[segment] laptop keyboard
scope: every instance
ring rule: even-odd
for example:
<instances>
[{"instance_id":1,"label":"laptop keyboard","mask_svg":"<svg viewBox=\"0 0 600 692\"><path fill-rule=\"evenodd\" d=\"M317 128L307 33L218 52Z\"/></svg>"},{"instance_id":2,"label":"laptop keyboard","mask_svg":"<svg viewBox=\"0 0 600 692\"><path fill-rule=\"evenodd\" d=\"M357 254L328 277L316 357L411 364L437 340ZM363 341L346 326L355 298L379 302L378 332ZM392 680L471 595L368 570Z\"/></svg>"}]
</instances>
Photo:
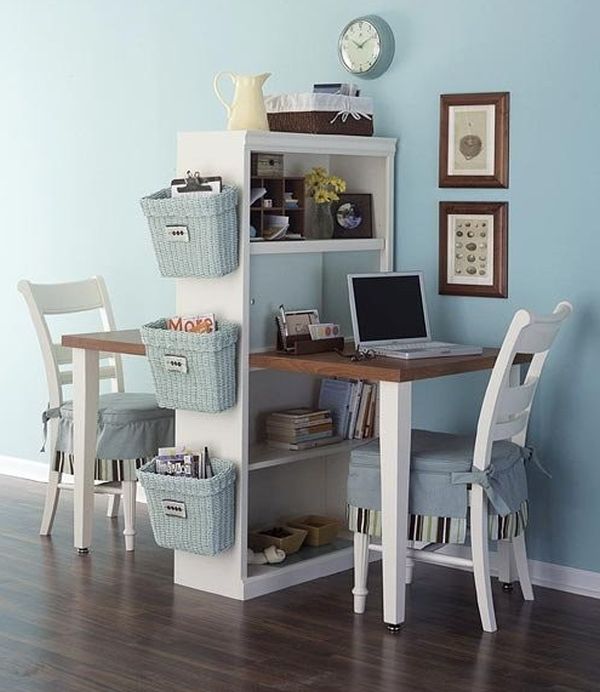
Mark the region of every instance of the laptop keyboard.
<instances>
[{"instance_id":1,"label":"laptop keyboard","mask_svg":"<svg viewBox=\"0 0 600 692\"><path fill-rule=\"evenodd\" d=\"M380 346L373 350L377 353L384 353L387 351L418 351L443 348L450 346L450 344L446 342L423 342L417 343L402 344L402 343Z\"/></svg>"}]
</instances>

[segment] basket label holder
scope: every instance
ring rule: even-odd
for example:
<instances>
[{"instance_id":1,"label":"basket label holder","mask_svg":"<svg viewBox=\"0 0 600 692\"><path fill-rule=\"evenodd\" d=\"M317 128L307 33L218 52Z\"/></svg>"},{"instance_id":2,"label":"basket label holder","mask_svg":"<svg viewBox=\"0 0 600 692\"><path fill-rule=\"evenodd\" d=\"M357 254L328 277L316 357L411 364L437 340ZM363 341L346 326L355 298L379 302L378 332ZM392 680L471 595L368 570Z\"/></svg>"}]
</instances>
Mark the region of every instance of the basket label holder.
<instances>
[{"instance_id":1,"label":"basket label holder","mask_svg":"<svg viewBox=\"0 0 600 692\"><path fill-rule=\"evenodd\" d=\"M174 355L167 355L169 354L163 356L163 364L166 370L172 372L178 372L184 374L188 374L188 365L186 356Z\"/></svg>"},{"instance_id":2,"label":"basket label holder","mask_svg":"<svg viewBox=\"0 0 600 692\"><path fill-rule=\"evenodd\" d=\"M190 240L188 227L184 225L166 225L165 228L167 240L178 243L181 242L189 243Z\"/></svg>"},{"instance_id":3,"label":"basket label holder","mask_svg":"<svg viewBox=\"0 0 600 692\"><path fill-rule=\"evenodd\" d=\"M162 499L161 502L165 516L170 516L182 518L187 518L187 513L185 503L180 501L166 499Z\"/></svg>"}]
</instances>

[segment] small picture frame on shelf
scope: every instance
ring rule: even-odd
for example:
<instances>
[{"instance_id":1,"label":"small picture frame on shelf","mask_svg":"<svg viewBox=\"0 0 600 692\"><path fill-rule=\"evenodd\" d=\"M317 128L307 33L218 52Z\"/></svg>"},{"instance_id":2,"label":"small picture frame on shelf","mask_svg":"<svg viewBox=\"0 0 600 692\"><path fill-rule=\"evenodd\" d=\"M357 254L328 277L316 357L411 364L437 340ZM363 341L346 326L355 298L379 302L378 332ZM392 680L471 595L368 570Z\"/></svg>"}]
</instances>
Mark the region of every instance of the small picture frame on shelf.
<instances>
[{"instance_id":1,"label":"small picture frame on shelf","mask_svg":"<svg viewBox=\"0 0 600 692\"><path fill-rule=\"evenodd\" d=\"M332 205L332 212L334 223L334 238L339 239L362 238L373 238L372 195L367 193L339 193L339 200Z\"/></svg>"},{"instance_id":2,"label":"small picture frame on shelf","mask_svg":"<svg viewBox=\"0 0 600 692\"><path fill-rule=\"evenodd\" d=\"M500 188L509 188L509 92L495 92L495 93L455 94L442 95L440 103L439 176L439 187Z\"/></svg>"},{"instance_id":3,"label":"small picture frame on shelf","mask_svg":"<svg viewBox=\"0 0 600 692\"><path fill-rule=\"evenodd\" d=\"M439 294L503 298L508 297L508 202L440 202L439 209Z\"/></svg>"},{"instance_id":4,"label":"small picture frame on shelf","mask_svg":"<svg viewBox=\"0 0 600 692\"><path fill-rule=\"evenodd\" d=\"M285 311L285 321L286 337L304 335L310 335L309 326L319 323L319 314L317 309L310 309L306 310Z\"/></svg>"}]
</instances>

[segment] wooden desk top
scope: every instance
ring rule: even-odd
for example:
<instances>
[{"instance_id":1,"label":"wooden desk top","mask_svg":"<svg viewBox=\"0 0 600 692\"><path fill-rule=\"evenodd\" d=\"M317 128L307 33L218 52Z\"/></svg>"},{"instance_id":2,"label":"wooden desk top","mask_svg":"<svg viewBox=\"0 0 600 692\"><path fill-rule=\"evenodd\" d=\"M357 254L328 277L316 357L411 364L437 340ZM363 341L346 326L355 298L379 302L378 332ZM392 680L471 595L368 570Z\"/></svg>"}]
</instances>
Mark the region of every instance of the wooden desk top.
<instances>
[{"instance_id":1,"label":"wooden desk top","mask_svg":"<svg viewBox=\"0 0 600 692\"><path fill-rule=\"evenodd\" d=\"M119 353L123 354L144 356L147 353L145 347L140 338L140 333L138 329L124 330L92 333L74 334L63 335L61 342L63 346L73 348L88 350L94 350L111 353Z\"/></svg>"},{"instance_id":2,"label":"wooden desk top","mask_svg":"<svg viewBox=\"0 0 600 692\"><path fill-rule=\"evenodd\" d=\"M250 367L275 369L291 372L310 374L325 377L343 377L376 381L405 382L489 369L493 368L499 349L486 348L481 355L474 355L419 359L408 361L381 357L356 362L332 352L300 356L287 355L274 351L250 354ZM529 362L532 357L520 354L515 360L517 364Z\"/></svg>"},{"instance_id":3,"label":"wooden desk top","mask_svg":"<svg viewBox=\"0 0 600 692\"><path fill-rule=\"evenodd\" d=\"M405 382L484 370L492 369L499 349L486 348L481 355L458 356L424 359L408 361L380 357L356 362L332 352L300 356L293 356L273 351L250 354L249 365L253 368L263 368L328 377L342 377L380 381ZM141 341L139 329L64 335L61 344L66 347L142 356L146 354L145 346ZM518 355L515 361L517 364L529 362L531 357L527 355Z\"/></svg>"}]
</instances>

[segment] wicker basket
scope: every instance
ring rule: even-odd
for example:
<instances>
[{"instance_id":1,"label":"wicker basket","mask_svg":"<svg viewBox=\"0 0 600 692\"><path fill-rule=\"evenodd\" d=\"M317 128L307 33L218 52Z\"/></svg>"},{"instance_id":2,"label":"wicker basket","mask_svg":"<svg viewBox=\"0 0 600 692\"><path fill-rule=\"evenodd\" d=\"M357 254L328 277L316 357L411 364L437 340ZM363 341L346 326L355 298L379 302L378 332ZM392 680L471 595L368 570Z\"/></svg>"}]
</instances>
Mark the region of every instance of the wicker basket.
<instances>
[{"instance_id":1,"label":"wicker basket","mask_svg":"<svg viewBox=\"0 0 600 692\"><path fill-rule=\"evenodd\" d=\"M235 467L233 463L217 459L210 459L215 475L209 479L184 478L155 474L155 460L150 461L137 471L138 478L145 491L152 528L157 544L163 547L205 555L214 555L231 547L234 542L235 498Z\"/></svg>"},{"instance_id":2,"label":"wicker basket","mask_svg":"<svg viewBox=\"0 0 600 692\"><path fill-rule=\"evenodd\" d=\"M238 325L220 320L217 331L207 334L169 330L165 318L143 326L140 331L142 340L145 345L154 380L158 405L165 408L184 409L212 413L217 413L233 406L236 399L236 346L239 330Z\"/></svg>"},{"instance_id":3,"label":"wicker basket","mask_svg":"<svg viewBox=\"0 0 600 692\"><path fill-rule=\"evenodd\" d=\"M171 198L171 190L167 188L142 199L141 206L147 219L160 272L164 277L220 277L233 271L238 265L238 232L236 206L237 202L237 190L226 186L221 193L196 198L192 193Z\"/></svg>"},{"instance_id":4,"label":"wicker basket","mask_svg":"<svg viewBox=\"0 0 600 692\"><path fill-rule=\"evenodd\" d=\"M266 97L265 102L269 125L271 131L295 132L302 133L373 136L373 110L372 99L365 97L352 97L340 95L326 94L298 93Z\"/></svg>"}]
</instances>

